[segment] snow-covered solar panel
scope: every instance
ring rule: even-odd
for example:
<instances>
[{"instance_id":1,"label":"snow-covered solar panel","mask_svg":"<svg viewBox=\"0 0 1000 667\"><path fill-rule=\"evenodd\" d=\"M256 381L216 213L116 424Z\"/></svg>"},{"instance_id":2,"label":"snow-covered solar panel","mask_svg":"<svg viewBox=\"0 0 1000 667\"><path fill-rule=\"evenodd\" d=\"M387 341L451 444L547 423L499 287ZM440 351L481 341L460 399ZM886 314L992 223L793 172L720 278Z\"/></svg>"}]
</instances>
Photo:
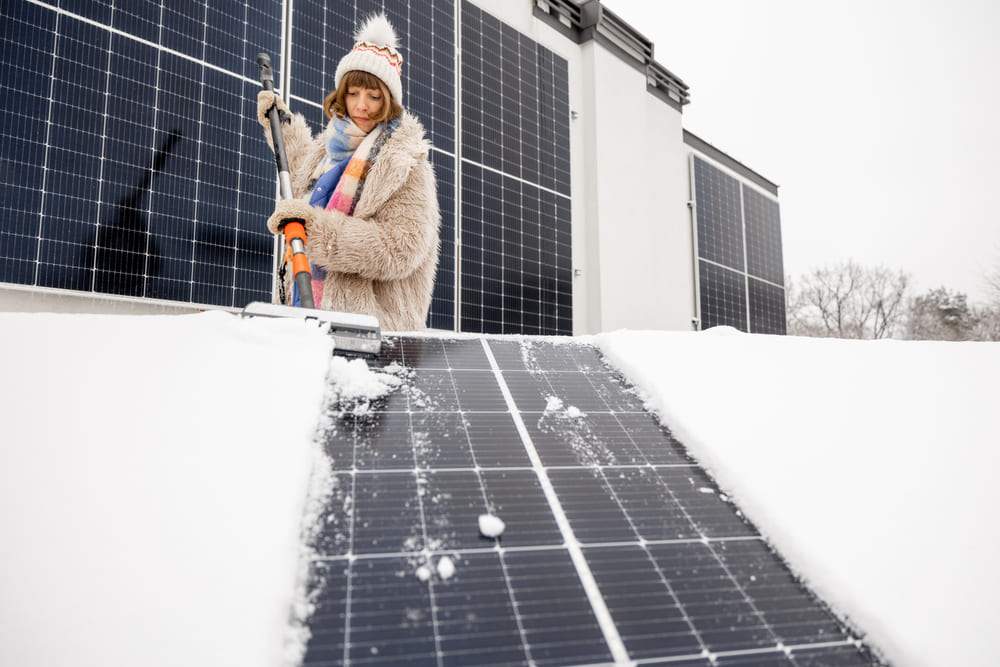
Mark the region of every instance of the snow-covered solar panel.
<instances>
[{"instance_id":1,"label":"snow-covered solar panel","mask_svg":"<svg viewBox=\"0 0 1000 667\"><path fill-rule=\"evenodd\" d=\"M0 282L234 307L271 297L273 241L261 224L274 206L273 162L252 114L256 89L253 54L261 50L279 54L282 3L278 0L228 6L211 3L176 4L144 1L129 3L72 2L50 3L15 0L0 7L3 28L0 82L8 93L0 119L0 148L5 176L0 185L3 211L0 226Z\"/></svg>"},{"instance_id":2,"label":"snow-covered solar panel","mask_svg":"<svg viewBox=\"0 0 1000 667\"><path fill-rule=\"evenodd\" d=\"M380 358L369 365L405 377L404 385L360 411L337 405L325 438L334 486L317 528L310 586L316 595L304 664L579 665L626 661L698 665L871 665L874 657L793 575L675 438L644 409L639 398L592 346L531 339L394 338L387 341ZM480 536L477 517L492 512L507 524L497 540ZM439 566L445 557L455 566L453 574Z\"/></svg>"},{"instance_id":3,"label":"snow-covered solar panel","mask_svg":"<svg viewBox=\"0 0 1000 667\"><path fill-rule=\"evenodd\" d=\"M775 200L696 155L691 160L691 177L693 185L698 273L698 299L701 329L723 324L754 333L784 334L786 316L779 206Z\"/></svg>"}]
</instances>

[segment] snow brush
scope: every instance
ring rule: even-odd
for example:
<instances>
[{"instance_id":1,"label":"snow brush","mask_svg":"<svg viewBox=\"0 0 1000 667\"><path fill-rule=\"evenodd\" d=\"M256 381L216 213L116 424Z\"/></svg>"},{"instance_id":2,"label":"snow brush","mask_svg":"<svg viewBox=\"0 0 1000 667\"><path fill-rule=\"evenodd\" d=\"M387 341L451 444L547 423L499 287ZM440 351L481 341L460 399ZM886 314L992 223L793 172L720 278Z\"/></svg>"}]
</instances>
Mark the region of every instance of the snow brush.
<instances>
[{"instance_id":1,"label":"snow brush","mask_svg":"<svg viewBox=\"0 0 1000 667\"><path fill-rule=\"evenodd\" d=\"M298 289L301 307L295 307L259 302L253 302L246 306L242 313L244 317L267 317L300 318L328 325L335 342L335 349L374 355L379 354L381 347L381 332L378 320L370 315L321 310L316 308L312 290L312 276L306 252L306 233L303 219L293 217L281 220L279 228L283 235L287 250L285 261L291 264L295 285ZM281 130L281 116L276 104L268 110L268 115L278 176L280 199L285 200L293 199L288 162ZM272 68L269 54L261 52L255 57L259 67L261 84L264 90L274 91Z\"/></svg>"}]
</instances>

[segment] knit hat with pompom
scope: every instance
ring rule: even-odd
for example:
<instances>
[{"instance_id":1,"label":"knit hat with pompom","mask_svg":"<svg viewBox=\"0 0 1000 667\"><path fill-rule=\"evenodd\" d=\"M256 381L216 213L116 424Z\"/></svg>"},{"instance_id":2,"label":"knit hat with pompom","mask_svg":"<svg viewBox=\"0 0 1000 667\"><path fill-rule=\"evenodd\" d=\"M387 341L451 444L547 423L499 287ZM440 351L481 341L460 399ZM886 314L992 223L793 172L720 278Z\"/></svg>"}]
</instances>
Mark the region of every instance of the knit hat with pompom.
<instances>
[{"instance_id":1,"label":"knit hat with pompom","mask_svg":"<svg viewBox=\"0 0 1000 667\"><path fill-rule=\"evenodd\" d=\"M401 75L403 60L397 49L398 41L394 28L384 14L378 13L370 16L355 34L355 43L351 51L340 60L335 75L335 88L339 86L345 74L353 70L365 71L374 75L384 82L396 102L402 105L402 90Z\"/></svg>"}]
</instances>

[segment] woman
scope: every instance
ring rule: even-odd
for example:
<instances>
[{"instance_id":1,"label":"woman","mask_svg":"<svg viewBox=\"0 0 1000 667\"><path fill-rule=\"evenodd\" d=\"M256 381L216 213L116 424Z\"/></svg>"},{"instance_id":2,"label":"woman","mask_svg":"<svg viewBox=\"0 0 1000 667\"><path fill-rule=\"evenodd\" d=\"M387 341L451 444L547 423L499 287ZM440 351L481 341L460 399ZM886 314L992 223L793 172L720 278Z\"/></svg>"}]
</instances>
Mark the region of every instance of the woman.
<instances>
[{"instance_id":1,"label":"woman","mask_svg":"<svg viewBox=\"0 0 1000 667\"><path fill-rule=\"evenodd\" d=\"M440 217L433 171L428 161L428 145L421 122L402 108L401 61L394 30L384 15L374 15L358 31L353 49L340 62L335 73L335 89L323 101L323 110L330 123L314 138L302 114L291 115L281 98L263 89L258 96L258 118L271 144L267 112L276 104L280 112L294 199L279 202L267 224L273 234L284 218L303 218L308 239L307 254L312 267L314 299L318 308L375 315L384 330L405 331L423 329L431 299L438 255ZM284 301L292 304L297 297L289 276L285 276Z\"/></svg>"}]
</instances>

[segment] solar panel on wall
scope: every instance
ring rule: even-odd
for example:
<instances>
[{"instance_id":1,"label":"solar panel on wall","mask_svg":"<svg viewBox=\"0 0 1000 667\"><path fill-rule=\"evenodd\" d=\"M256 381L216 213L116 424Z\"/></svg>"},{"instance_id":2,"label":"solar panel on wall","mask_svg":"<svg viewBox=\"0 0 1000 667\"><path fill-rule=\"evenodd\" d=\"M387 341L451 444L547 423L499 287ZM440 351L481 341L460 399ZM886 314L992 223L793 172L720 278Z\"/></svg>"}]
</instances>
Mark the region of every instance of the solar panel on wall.
<instances>
[{"instance_id":1,"label":"solar panel on wall","mask_svg":"<svg viewBox=\"0 0 1000 667\"><path fill-rule=\"evenodd\" d=\"M260 50L279 52L282 3L276 0L234 6L227 12L200 2L179 8L171 3L137 2L116 6L95 2L30 3L22 0L3 4L0 82L7 92L0 120L0 152L5 175L0 184L4 210L0 225L0 282L237 307L253 300L270 300L274 243L262 225L273 206L273 164L252 114L255 90L252 55Z\"/></svg>"},{"instance_id":2,"label":"solar panel on wall","mask_svg":"<svg viewBox=\"0 0 1000 667\"><path fill-rule=\"evenodd\" d=\"M292 4L290 95L293 110L303 112L316 132L325 124L320 105L324 97L334 89L334 75L340 59L352 45L354 31L361 21L372 12L385 11L397 32L404 61L403 76L404 105L422 121L433 146L430 157L436 174L441 217L439 265L427 326L454 330L455 254L455 144L454 3L428 0L388 0L384 2L303 0Z\"/></svg>"},{"instance_id":3,"label":"solar panel on wall","mask_svg":"<svg viewBox=\"0 0 1000 667\"><path fill-rule=\"evenodd\" d=\"M569 195L570 191L568 79L568 62L467 1L462 3L461 21L462 85L461 200L461 288L460 329L466 331L495 333L572 334L572 256Z\"/></svg>"},{"instance_id":4,"label":"solar panel on wall","mask_svg":"<svg viewBox=\"0 0 1000 667\"><path fill-rule=\"evenodd\" d=\"M304 664L560 665L662 663L689 665L871 665L873 656L791 573L672 435L643 409L641 399L586 345L472 339L402 338L388 341L375 367L409 368L405 386L357 414L346 404L330 406L335 415L324 443L334 484L316 534L310 586L316 595ZM479 535L477 517L488 511L501 517L507 528L497 541ZM436 567L445 556L455 565L454 574Z\"/></svg>"},{"instance_id":5,"label":"solar panel on wall","mask_svg":"<svg viewBox=\"0 0 1000 667\"><path fill-rule=\"evenodd\" d=\"M724 325L755 333L784 334L786 315L779 207L777 202L699 157L694 155L691 167L695 204L699 300L701 329Z\"/></svg>"}]
</instances>

